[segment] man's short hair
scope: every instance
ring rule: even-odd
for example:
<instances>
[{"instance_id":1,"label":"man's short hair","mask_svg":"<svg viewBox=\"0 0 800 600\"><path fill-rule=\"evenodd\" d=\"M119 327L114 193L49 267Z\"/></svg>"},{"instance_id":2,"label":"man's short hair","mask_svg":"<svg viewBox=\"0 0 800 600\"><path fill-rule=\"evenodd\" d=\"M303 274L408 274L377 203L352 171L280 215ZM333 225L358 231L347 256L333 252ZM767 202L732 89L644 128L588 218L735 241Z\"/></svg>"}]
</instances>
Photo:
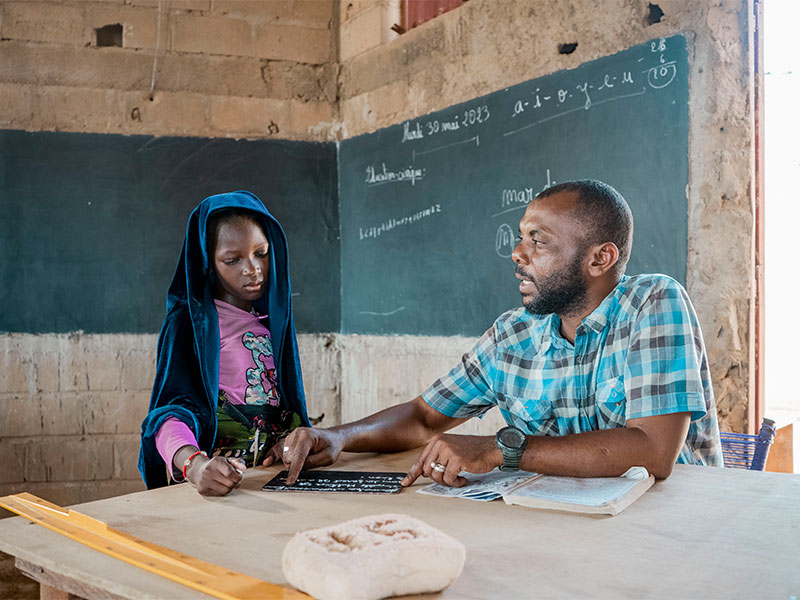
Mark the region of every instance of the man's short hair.
<instances>
[{"instance_id":1,"label":"man's short hair","mask_svg":"<svg viewBox=\"0 0 800 600\"><path fill-rule=\"evenodd\" d=\"M538 194L536 199L545 198L560 192L574 192L578 195L573 216L583 225L585 231L584 250L592 245L613 242L619 250L619 258L613 270L619 277L623 274L630 255L633 230L633 217L629 206L621 194L611 186L598 180L588 179L561 183L548 188Z\"/></svg>"}]
</instances>

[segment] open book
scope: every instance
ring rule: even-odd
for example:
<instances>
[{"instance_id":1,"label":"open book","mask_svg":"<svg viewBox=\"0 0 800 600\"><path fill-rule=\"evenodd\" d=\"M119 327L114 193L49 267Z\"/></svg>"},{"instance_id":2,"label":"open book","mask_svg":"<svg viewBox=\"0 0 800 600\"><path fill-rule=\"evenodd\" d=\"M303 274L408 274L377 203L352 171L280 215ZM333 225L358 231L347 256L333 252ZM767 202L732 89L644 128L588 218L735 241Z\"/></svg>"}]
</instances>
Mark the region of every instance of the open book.
<instances>
[{"instance_id":1,"label":"open book","mask_svg":"<svg viewBox=\"0 0 800 600\"><path fill-rule=\"evenodd\" d=\"M655 478L643 467L633 467L619 477L608 477L586 478L549 476L523 471L508 473L497 470L484 474L462 473L471 482L462 488L450 488L436 483L421 489L419 493L484 501L502 498L508 504L588 514L601 514L616 515L631 504L653 485Z\"/></svg>"}]
</instances>

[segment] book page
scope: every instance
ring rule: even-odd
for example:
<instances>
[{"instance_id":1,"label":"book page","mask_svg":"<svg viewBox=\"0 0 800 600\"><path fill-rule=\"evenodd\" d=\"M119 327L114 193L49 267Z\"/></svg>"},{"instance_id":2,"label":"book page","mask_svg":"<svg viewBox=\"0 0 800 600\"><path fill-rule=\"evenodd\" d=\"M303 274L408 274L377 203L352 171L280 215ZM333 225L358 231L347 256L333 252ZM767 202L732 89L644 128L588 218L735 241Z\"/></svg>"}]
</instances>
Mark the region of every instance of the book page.
<instances>
[{"instance_id":1,"label":"book page","mask_svg":"<svg viewBox=\"0 0 800 600\"><path fill-rule=\"evenodd\" d=\"M527 497L588 506L600 506L624 496L628 491L640 482L640 478L613 477L601 478L580 478L548 476L538 478L531 482L522 485L510 493L509 497Z\"/></svg>"},{"instance_id":2,"label":"book page","mask_svg":"<svg viewBox=\"0 0 800 600\"><path fill-rule=\"evenodd\" d=\"M514 487L540 476L527 471L503 472L498 469L494 470L483 474L475 474L467 472L459 473L470 482L463 487L459 488L450 487L434 483L418 490L418 493L448 497L457 497L480 501L491 501L502 497L506 492Z\"/></svg>"}]
</instances>

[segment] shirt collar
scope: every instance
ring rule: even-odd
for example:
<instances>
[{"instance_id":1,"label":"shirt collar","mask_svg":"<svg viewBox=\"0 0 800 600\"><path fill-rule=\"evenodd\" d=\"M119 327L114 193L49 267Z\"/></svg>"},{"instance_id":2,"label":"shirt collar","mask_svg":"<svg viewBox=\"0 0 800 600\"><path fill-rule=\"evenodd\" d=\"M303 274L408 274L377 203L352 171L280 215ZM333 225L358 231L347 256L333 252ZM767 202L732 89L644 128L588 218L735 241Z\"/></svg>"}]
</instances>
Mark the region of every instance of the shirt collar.
<instances>
[{"instance_id":1,"label":"shirt collar","mask_svg":"<svg viewBox=\"0 0 800 600\"><path fill-rule=\"evenodd\" d=\"M607 327L613 312L619 304L619 299L624 291L624 285L629 277L624 275L613 290L606 296L598 307L591 313L583 319L582 324L587 328L597 333L601 332Z\"/></svg>"},{"instance_id":2,"label":"shirt collar","mask_svg":"<svg viewBox=\"0 0 800 600\"><path fill-rule=\"evenodd\" d=\"M540 320L539 345L540 351L545 352L553 345L557 347L565 347L571 345L560 335L560 330L561 320L559 316L555 314L549 314Z\"/></svg>"},{"instance_id":3,"label":"shirt collar","mask_svg":"<svg viewBox=\"0 0 800 600\"><path fill-rule=\"evenodd\" d=\"M246 311L236 306L215 298L214 303L219 314L224 314L229 318L233 318L250 320L257 319L261 320L267 318L267 315L261 315L256 312L254 308L250 311Z\"/></svg>"},{"instance_id":4,"label":"shirt collar","mask_svg":"<svg viewBox=\"0 0 800 600\"><path fill-rule=\"evenodd\" d=\"M629 277L624 275L613 291L606 296L598 307L583 319L581 325L597 333L601 332L608 326L612 312L619 303L619 298L624 291L624 283ZM540 321L540 328L539 347L543 352L548 350L553 343L557 347L569 347L573 346L560 333L561 318L554 314L549 314Z\"/></svg>"}]
</instances>

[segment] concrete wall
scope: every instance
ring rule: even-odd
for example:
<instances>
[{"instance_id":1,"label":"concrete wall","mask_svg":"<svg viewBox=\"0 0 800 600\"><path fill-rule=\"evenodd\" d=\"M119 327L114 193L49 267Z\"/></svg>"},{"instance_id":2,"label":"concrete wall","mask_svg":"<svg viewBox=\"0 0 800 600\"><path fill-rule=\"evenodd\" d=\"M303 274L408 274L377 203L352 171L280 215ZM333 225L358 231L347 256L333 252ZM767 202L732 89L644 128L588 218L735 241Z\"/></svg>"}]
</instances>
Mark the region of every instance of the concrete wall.
<instances>
[{"instance_id":1,"label":"concrete wall","mask_svg":"<svg viewBox=\"0 0 800 600\"><path fill-rule=\"evenodd\" d=\"M339 38L333 32L338 15L331 0L150 0L2 0L0 6L0 122L4 128L113 133L226 137L278 137L288 139L319 139L326 138L336 99L335 57ZM122 25L122 47L97 47L95 30L110 25Z\"/></svg>"},{"instance_id":2,"label":"concrete wall","mask_svg":"<svg viewBox=\"0 0 800 600\"><path fill-rule=\"evenodd\" d=\"M0 0L0 128L17 129L320 140L360 134L618 51L653 38L684 32L690 41L690 80L689 287L706 337L723 429L741 430L746 426L752 349L753 207L751 52L747 37L750 0L657 1L664 14L660 23L647 24L648 0L474 0L399 37L387 29L399 19L396 0L163 0L159 35L159 0ZM140 488L135 466L139 423L145 411L154 368L155 335L87 335L77 332L71 335L0 334L0 449L6 459L0 471L0 494L25 489L65 505ZM474 340L463 338L383 337L325 334L299 336L311 416L325 415L321 425L331 425L413 397L456 361ZM123 27L122 47L96 47L94 28L120 23ZM494 432L499 422L496 414L467 428L472 431ZM559 43L579 43L572 55L558 54ZM154 61L156 77L152 102L150 88Z\"/></svg>"}]
</instances>

